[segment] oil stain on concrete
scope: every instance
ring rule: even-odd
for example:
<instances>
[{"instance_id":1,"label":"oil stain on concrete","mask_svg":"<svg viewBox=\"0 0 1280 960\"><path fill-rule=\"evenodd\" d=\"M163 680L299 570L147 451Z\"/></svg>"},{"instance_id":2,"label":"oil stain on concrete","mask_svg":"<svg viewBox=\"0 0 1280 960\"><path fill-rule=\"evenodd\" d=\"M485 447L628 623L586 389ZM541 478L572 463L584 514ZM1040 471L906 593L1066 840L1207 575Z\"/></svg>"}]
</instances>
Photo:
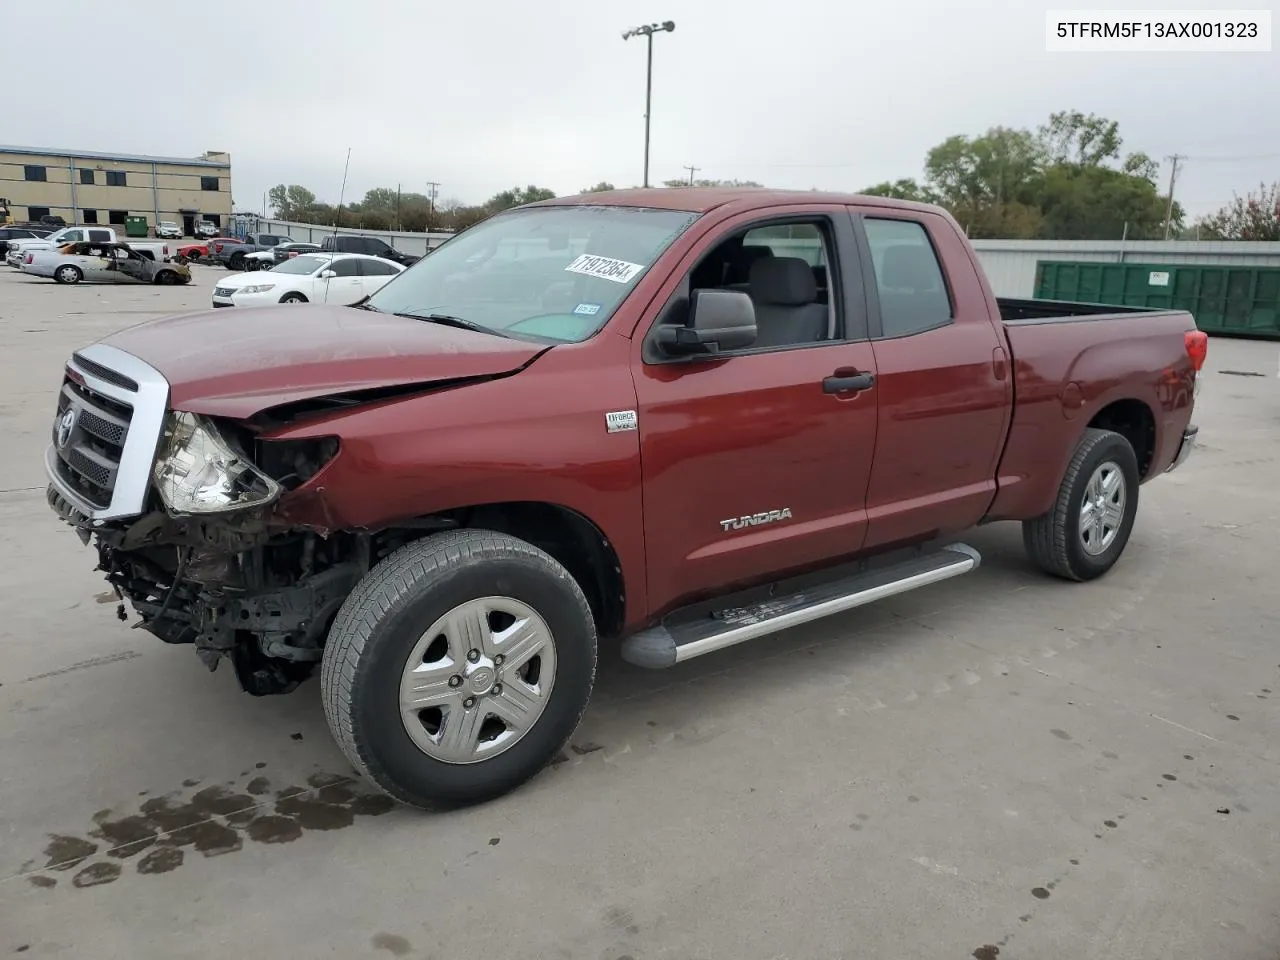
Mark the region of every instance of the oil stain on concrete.
<instances>
[{"instance_id":1,"label":"oil stain on concrete","mask_svg":"<svg viewBox=\"0 0 1280 960\"><path fill-rule=\"evenodd\" d=\"M83 835L51 835L44 851L44 873L32 873L28 882L41 889L57 886L57 879L48 873L76 871L70 880L73 887L82 888L115 882L130 864L139 875L165 874L181 867L190 852L213 858L238 851L247 843L279 844L298 840L305 832L337 830L350 826L361 816L381 816L396 806L389 797L369 791L349 777L320 773L309 776L305 786L289 785L273 791L269 778L256 773L242 788L238 782L143 799L137 809L122 814L110 809L97 812Z\"/></svg>"}]
</instances>

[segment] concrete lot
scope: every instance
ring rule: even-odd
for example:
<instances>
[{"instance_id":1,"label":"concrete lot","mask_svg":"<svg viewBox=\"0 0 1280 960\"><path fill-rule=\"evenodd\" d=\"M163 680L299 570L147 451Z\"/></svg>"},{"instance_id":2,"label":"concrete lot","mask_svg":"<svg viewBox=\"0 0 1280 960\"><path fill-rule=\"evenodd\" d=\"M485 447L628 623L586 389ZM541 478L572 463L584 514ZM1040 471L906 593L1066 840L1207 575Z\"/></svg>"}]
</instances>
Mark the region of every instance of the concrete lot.
<instances>
[{"instance_id":1,"label":"concrete lot","mask_svg":"<svg viewBox=\"0 0 1280 960\"><path fill-rule=\"evenodd\" d=\"M1274 960L1280 955L1280 615L1274 569L1280 514L1280 393L1276 344L1213 340L1198 416L1204 445L1183 469L1143 489L1138 525L1125 559L1103 582L1074 586L1041 577L1024 562L1018 528L1000 524L972 535L986 562L976 574L656 675L604 655L596 698L564 758L519 792L484 807L437 817L387 807L357 784L327 733L315 680L291 696L256 700L238 692L229 668L209 676L189 648L172 648L117 621L90 552L45 507L41 462L62 362L71 350L123 325L208 304L214 272L200 269L188 288L56 287L0 270L0 650L0 956L127 958L277 957L562 958L566 960L912 958L1196 958ZM176 845L152 847L151 822L176 831Z\"/></svg>"}]
</instances>

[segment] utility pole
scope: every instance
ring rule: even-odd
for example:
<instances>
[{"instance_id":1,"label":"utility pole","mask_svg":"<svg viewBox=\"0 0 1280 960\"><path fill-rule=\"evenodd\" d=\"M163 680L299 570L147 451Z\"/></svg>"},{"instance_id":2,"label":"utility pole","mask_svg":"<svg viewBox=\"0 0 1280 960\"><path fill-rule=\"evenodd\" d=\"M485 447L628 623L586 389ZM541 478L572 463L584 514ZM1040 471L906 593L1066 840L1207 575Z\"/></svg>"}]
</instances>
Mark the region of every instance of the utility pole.
<instances>
[{"instance_id":1,"label":"utility pole","mask_svg":"<svg viewBox=\"0 0 1280 960\"><path fill-rule=\"evenodd\" d=\"M437 194L437 190L441 183L433 181L427 181L428 190L429 210L427 225L428 232L432 229L434 222L434 206Z\"/></svg>"},{"instance_id":2,"label":"utility pole","mask_svg":"<svg viewBox=\"0 0 1280 960\"><path fill-rule=\"evenodd\" d=\"M693 186L695 172L702 169L692 165L686 165L682 168L689 171L688 184L689 186Z\"/></svg>"},{"instance_id":3,"label":"utility pole","mask_svg":"<svg viewBox=\"0 0 1280 960\"><path fill-rule=\"evenodd\" d=\"M1171 162L1168 196L1163 239L1168 240L1171 227L1171 221L1174 199L1174 190L1180 161L1189 159L1184 155L1175 154L1165 158Z\"/></svg>"},{"instance_id":4,"label":"utility pole","mask_svg":"<svg viewBox=\"0 0 1280 960\"><path fill-rule=\"evenodd\" d=\"M675 25L673 21L666 21L660 24L656 23L644 25L629 29L623 32L622 37L624 41L636 36L645 36L647 43L646 91L645 110L644 165L643 187L649 188L649 159L653 45L653 33L658 32L674 32Z\"/></svg>"}]
</instances>

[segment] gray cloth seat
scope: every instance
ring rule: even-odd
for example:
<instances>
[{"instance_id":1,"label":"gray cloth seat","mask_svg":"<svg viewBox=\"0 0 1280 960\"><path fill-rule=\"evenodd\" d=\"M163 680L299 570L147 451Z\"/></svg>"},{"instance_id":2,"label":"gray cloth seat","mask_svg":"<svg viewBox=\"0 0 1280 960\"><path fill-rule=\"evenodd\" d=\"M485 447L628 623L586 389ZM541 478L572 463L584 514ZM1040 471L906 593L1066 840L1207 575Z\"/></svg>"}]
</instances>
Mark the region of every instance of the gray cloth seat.
<instances>
[{"instance_id":1,"label":"gray cloth seat","mask_svg":"<svg viewBox=\"0 0 1280 960\"><path fill-rule=\"evenodd\" d=\"M817 285L811 266L803 259L771 256L755 260L750 267L749 293L755 306L757 329L756 347L773 347L801 343L811 343L827 340L829 308L817 301Z\"/></svg>"}]
</instances>

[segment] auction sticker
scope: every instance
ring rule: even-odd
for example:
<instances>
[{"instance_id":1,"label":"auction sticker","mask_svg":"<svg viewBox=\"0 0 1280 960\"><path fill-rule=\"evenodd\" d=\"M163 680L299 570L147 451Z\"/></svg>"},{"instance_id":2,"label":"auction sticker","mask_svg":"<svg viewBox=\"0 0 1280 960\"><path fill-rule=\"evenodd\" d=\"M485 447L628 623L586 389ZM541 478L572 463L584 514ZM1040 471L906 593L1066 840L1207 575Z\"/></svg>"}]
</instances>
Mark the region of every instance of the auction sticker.
<instances>
[{"instance_id":1,"label":"auction sticker","mask_svg":"<svg viewBox=\"0 0 1280 960\"><path fill-rule=\"evenodd\" d=\"M572 312L576 315L589 316L593 316L599 313L602 305L595 303L588 303L584 302L577 305Z\"/></svg>"},{"instance_id":2,"label":"auction sticker","mask_svg":"<svg viewBox=\"0 0 1280 960\"><path fill-rule=\"evenodd\" d=\"M630 282L636 275L644 269L643 265L617 259L587 254L583 254L565 267L565 271L596 277L623 284Z\"/></svg>"}]
</instances>

